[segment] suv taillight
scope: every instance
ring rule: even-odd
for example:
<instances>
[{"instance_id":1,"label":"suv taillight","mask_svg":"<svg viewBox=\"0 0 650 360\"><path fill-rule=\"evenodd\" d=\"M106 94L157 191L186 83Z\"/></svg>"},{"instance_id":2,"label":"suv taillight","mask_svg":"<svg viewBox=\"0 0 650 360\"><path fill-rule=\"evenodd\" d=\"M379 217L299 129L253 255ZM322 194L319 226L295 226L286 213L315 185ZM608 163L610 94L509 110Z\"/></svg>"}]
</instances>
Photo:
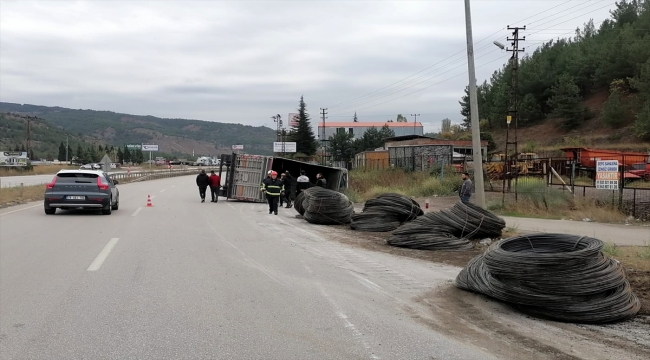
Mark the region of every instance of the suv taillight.
<instances>
[{"instance_id":1,"label":"suv taillight","mask_svg":"<svg viewBox=\"0 0 650 360\"><path fill-rule=\"evenodd\" d=\"M107 190L109 189L109 185L102 182L102 178L103 177L99 176L97 178L97 185L100 190Z\"/></svg>"},{"instance_id":2,"label":"suv taillight","mask_svg":"<svg viewBox=\"0 0 650 360\"><path fill-rule=\"evenodd\" d=\"M56 182L57 178L57 176L54 176L54 177L50 183L46 184L46 189L53 189L54 186Z\"/></svg>"}]
</instances>

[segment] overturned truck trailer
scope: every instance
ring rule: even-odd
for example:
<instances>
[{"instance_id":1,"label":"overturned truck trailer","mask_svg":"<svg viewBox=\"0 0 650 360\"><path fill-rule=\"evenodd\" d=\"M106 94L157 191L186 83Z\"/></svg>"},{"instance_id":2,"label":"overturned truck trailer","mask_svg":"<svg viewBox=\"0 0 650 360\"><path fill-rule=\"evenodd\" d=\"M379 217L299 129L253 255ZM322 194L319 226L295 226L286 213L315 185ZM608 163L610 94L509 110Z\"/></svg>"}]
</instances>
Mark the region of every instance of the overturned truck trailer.
<instances>
[{"instance_id":1,"label":"overturned truck trailer","mask_svg":"<svg viewBox=\"0 0 650 360\"><path fill-rule=\"evenodd\" d=\"M303 169L310 180L311 186L315 185L317 173L322 173L327 182L327 188L337 191L342 191L347 188L348 180L348 169L331 167L307 163L295 160L270 156L238 154L222 155L219 174L225 181L220 195L229 199L253 202L267 202L260 190L261 183L266 177L269 170L274 170L279 174L288 171L293 178L292 192L295 196L296 180Z\"/></svg>"}]
</instances>

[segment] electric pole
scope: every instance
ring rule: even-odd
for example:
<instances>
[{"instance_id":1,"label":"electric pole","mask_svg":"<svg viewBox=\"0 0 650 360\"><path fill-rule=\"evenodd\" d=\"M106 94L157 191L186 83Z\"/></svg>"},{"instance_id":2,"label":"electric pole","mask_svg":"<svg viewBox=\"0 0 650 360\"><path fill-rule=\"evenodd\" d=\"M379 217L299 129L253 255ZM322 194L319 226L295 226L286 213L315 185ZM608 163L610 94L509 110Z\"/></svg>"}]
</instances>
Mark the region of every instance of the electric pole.
<instances>
[{"instance_id":1,"label":"electric pole","mask_svg":"<svg viewBox=\"0 0 650 360\"><path fill-rule=\"evenodd\" d=\"M469 88L470 110L473 151L473 158L474 174L476 201L477 205L484 209L486 208L484 183L483 174L483 163L482 159L478 107L476 82L474 56L472 28L471 17L470 0L465 0L466 35L467 45L468 68L469 78Z\"/></svg>"},{"instance_id":2,"label":"electric pole","mask_svg":"<svg viewBox=\"0 0 650 360\"><path fill-rule=\"evenodd\" d=\"M69 148L68 135L66 135L66 165L68 162L68 150Z\"/></svg>"},{"instance_id":3,"label":"electric pole","mask_svg":"<svg viewBox=\"0 0 650 360\"><path fill-rule=\"evenodd\" d=\"M322 149L321 154L322 152L321 158L322 156L322 165L325 165L325 150L326 132L325 121L326 123L327 108L320 108L322 117L322 123L323 121L322 127L323 131L322 132L322 136L321 140L322 144Z\"/></svg>"},{"instance_id":4,"label":"electric pole","mask_svg":"<svg viewBox=\"0 0 650 360\"><path fill-rule=\"evenodd\" d=\"M512 80L510 90L509 107L506 120L507 120L505 158L503 180L503 201L505 201L506 181L507 179L507 189L510 190L511 186L511 180L514 176L512 167L513 161L509 159L509 145L514 146L514 163L517 164L518 156L517 132L519 115L518 108L518 77L519 53L526 49L519 49L519 41L525 41L525 37L519 38L519 30L526 30L526 26L522 27L510 27L508 24L507 29L512 31L513 38L508 37L507 40L511 42L512 48L506 48L506 52L513 52L510 59L512 74ZM510 124L514 118L514 140L510 140ZM515 200L517 199L516 184L515 179Z\"/></svg>"},{"instance_id":5,"label":"electric pole","mask_svg":"<svg viewBox=\"0 0 650 360\"><path fill-rule=\"evenodd\" d=\"M420 114L412 114L410 115L414 117L414 135L416 135L416 130L417 120L417 116L420 116Z\"/></svg>"},{"instance_id":6,"label":"electric pole","mask_svg":"<svg viewBox=\"0 0 650 360\"><path fill-rule=\"evenodd\" d=\"M26 145L27 155L28 159L32 159L30 158L31 138L31 124L32 118L28 116L27 119L27 132Z\"/></svg>"},{"instance_id":7,"label":"electric pole","mask_svg":"<svg viewBox=\"0 0 650 360\"><path fill-rule=\"evenodd\" d=\"M276 141L279 142L284 141L283 140L282 137L281 127L282 129L282 124L281 115L279 114L277 114L271 117L276 123L277 127L276 128ZM284 149L284 143L282 142L282 146Z\"/></svg>"}]
</instances>

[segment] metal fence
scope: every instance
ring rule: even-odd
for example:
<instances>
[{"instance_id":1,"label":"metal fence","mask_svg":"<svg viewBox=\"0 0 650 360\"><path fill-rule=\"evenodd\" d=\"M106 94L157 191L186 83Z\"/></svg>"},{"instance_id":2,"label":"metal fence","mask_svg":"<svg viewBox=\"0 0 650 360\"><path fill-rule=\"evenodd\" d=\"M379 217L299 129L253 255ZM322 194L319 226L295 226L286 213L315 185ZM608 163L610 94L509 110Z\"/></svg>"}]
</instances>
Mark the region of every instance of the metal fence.
<instances>
[{"instance_id":1,"label":"metal fence","mask_svg":"<svg viewBox=\"0 0 650 360\"><path fill-rule=\"evenodd\" d=\"M166 178L196 174L198 174L197 170L189 170L179 170L157 171L147 171L129 172L109 174L112 179L117 180L121 183L127 183ZM214 170L209 168L205 170L207 171Z\"/></svg>"},{"instance_id":2,"label":"metal fence","mask_svg":"<svg viewBox=\"0 0 650 360\"><path fill-rule=\"evenodd\" d=\"M453 166L450 162L449 156L443 155L413 155L415 156L401 157L389 157L373 159L354 159L349 162L348 169L368 170L379 170L400 168L409 171L430 171L442 167ZM463 166L464 162L460 161L456 163L459 168Z\"/></svg>"},{"instance_id":3,"label":"metal fence","mask_svg":"<svg viewBox=\"0 0 650 360\"><path fill-rule=\"evenodd\" d=\"M582 159L581 163L576 162L573 158L545 158L513 162L508 165L504 162L488 162L484 165L485 185L486 191L507 193L512 194L517 201L518 194L537 193L546 192L550 189L556 189L573 195L593 200L601 205L616 207L626 214L644 220L650 220L650 178L644 175L639 164L646 165L642 163L635 163L636 159L630 160L623 155L617 158L613 156L601 160L618 160L618 171L604 176L596 171L595 162L602 159Z\"/></svg>"}]
</instances>

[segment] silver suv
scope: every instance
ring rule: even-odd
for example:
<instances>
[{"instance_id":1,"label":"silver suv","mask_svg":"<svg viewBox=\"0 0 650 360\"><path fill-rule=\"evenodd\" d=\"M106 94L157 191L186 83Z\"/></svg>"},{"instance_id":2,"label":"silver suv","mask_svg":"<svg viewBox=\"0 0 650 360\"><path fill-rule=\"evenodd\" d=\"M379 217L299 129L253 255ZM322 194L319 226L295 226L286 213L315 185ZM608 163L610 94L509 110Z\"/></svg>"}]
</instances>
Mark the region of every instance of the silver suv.
<instances>
[{"instance_id":1,"label":"silver suv","mask_svg":"<svg viewBox=\"0 0 650 360\"><path fill-rule=\"evenodd\" d=\"M110 215L113 210L118 210L119 206L119 191L116 186L119 182L110 178L107 174L102 171L92 170L61 170L55 176L52 181L46 185L44 204L44 210L46 214L51 215L55 214L57 208L64 209L90 209L101 210L104 215Z\"/></svg>"}]
</instances>

